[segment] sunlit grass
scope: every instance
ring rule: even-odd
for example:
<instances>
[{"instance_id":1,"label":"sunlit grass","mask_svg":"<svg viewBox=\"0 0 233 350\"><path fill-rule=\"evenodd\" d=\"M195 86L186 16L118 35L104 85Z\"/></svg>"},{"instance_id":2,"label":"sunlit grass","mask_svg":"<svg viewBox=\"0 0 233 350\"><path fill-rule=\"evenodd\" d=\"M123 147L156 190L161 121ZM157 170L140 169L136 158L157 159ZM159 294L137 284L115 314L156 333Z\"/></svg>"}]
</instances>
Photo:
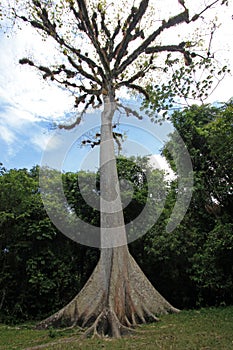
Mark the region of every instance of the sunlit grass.
<instances>
[{"instance_id":1,"label":"sunlit grass","mask_svg":"<svg viewBox=\"0 0 233 350\"><path fill-rule=\"evenodd\" d=\"M133 336L120 339L82 339L80 331L76 329L70 330L48 330L42 331L34 330L32 325L26 325L11 327L4 325L0 325L0 350L10 350L41 349L50 350L54 349L61 350L80 349L85 350L104 349L115 350L113 349L152 350L156 349L169 350L173 349L182 350L203 350L224 349L228 350L233 349L233 307L227 307L225 308L214 308L189 311L183 311L178 314L163 316L160 322L142 326L137 329L138 332Z\"/></svg>"}]
</instances>

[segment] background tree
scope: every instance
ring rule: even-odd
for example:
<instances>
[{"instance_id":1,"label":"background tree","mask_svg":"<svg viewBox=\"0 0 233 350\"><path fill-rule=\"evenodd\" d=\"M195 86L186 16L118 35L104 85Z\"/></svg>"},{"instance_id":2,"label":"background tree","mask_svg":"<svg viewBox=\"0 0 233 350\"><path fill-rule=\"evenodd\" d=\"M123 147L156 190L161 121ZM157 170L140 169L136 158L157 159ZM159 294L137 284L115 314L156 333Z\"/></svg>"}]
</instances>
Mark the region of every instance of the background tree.
<instances>
[{"instance_id":1,"label":"background tree","mask_svg":"<svg viewBox=\"0 0 233 350\"><path fill-rule=\"evenodd\" d=\"M170 118L174 126L178 131L185 143L191 156L196 184L200 186L199 198L201 198L207 212L217 217L226 214L232 217L232 186L233 180L232 175L231 156L233 151L232 146L232 142L233 138L232 133L232 101L218 107L206 105L201 106L201 107L194 105L181 112L174 112ZM179 158L180 156L178 151L179 147L179 142L174 134L171 138L170 144L177 149L176 153ZM175 171L175 164L166 146L163 151Z\"/></svg>"},{"instance_id":2,"label":"background tree","mask_svg":"<svg viewBox=\"0 0 233 350\"><path fill-rule=\"evenodd\" d=\"M56 229L49 219L43 205L39 189L39 166L29 170L24 169L4 171L0 177L0 260L1 264L0 275L0 315L1 321L16 322L34 319L39 319L48 315L48 312L54 312L73 297L82 287L91 273L98 259L99 253L97 249L75 244ZM76 206L84 207L77 197ZM66 183L70 183L70 174L67 174Z\"/></svg>"},{"instance_id":3,"label":"background tree","mask_svg":"<svg viewBox=\"0 0 233 350\"><path fill-rule=\"evenodd\" d=\"M150 29L148 25L149 0L138 1L137 7L128 4L128 11L125 16L121 11L111 18L107 2L94 3L83 0L68 0L52 1L26 0L17 2L13 10L13 16L29 24L45 36L53 38L58 45L61 56L61 62L51 67L42 66L27 58L20 59L20 64L28 64L41 72L44 79L50 79L60 85L72 90L75 96L75 104L77 108L81 103L85 103L82 113L71 125L60 125L60 128L70 129L78 125L89 106L95 107L103 104L103 111L101 115L100 172L101 246L106 248L101 250L100 260L88 282L80 293L65 307L57 313L41 323L41 327L62 324L90 326L86 334L107 334L118 337L128 331L129 327L148 320L157 320L156 314L176 311L151 285L128 252L123 213L114 206L111 215L106 214L117 191L117 208L121 206L120 195L114 150L112 127L114 114L117 109L126 109L117 102L116 92L123 87L131 89L149 98L147 91L142 86L143 80L152 69L156 69L156 59L162 52L181 54L187 64L191 64L190 40L167 45L160 45L160 35L178 25L191 23L201 19L206 10L218 3L225 3L226 1L213 1L203 6L199 12L190 16L189 11L184 2L179 1L181 11L169 18L162 18L157 22L152 18ZM85 53L83 47L90 48ZM165 100L162 92L161 99ZM149 29L148 35L145 29Z\"/></svg>"},{"instance_id":4,"label":"background tree","mask_svg":"<svg viewBox=\"0 0 233 350\"><path fill-rule=\"evenodd\" d=\"M186 253L185 273L192 285L194 281L196 305L217 305L221 303L232 303L231 291L233 282L232 247L232 207L232 191L233 177L231 161L233 149L232 148L233 132L232 128L233 116L232 101L228 103L215 107L207 105L199 106L194 105L181 112L176 112L171 116L171 120L186 144L192 161L194 173L194 190L190 206L186 215L179 228L179 240L183 236L184 240L182 244ZM180 157L179 142L174 133L169 142L171 147L176 150L177 157ZM165 145L164 154L175 172L174 160Z\"/></svg>"}]
</instances>

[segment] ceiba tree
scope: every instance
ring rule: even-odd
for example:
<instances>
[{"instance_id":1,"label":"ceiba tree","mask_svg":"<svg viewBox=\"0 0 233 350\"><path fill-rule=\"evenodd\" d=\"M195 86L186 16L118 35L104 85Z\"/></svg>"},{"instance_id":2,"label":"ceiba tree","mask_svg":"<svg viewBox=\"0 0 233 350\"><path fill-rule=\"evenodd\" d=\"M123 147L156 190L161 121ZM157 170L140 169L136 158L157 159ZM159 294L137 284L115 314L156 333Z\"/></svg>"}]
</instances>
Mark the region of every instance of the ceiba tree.
<instances>
[{"instance_id":1,"label":"ceiba tree","mask_svg":"<svg viewBox=\"0 0 233 350\"><path fill-rule=\"evenodd\" d=\"M74 92L76 107L84 106L76 120L71 125L63 124L58 127L69 130L78 126L89 107L102 106L100 150L100 175L101 247L100 260L88 281L76 297L67 305L56 313L40 323L38 327L44 327L66 325L73 326L77 325L87 328L85 335L105 335L120 337L133 329L137 324L158 320L157 315L178 311L158 293L142 272L128 250L115 158L113 130L113 117L116 110L123 107L117 98L117 92L123 87L141 94L147 99L150 99L144 84L147 76L151 76L156 69L156 61L162 53L181 55L182 61L187 65L191 64L193 55L189 49L193 49L190 40L162 45L160 40L164 33L172 32L176 26L193 23L202 18L205 11L217 4L227 2L217 0L209 3L203 2L203 7L198 13L190 15L190 12L184 1L178 1L180 10L173 16L157 20L155 15L159 10L159 1L143 0L123 3L119 6L108 1L74 0L27 0L17 2L12 11L14 19L24 21L44 36L53 38L58 45L60 56L60 63L53 66L42 66L27 58L21 58L20 63L29 65L40 71L45 79L49 79ZM125 113L133 112L135 116L140 117L137 113L126 108ZM120 10L121 6L127 10Z\"/></svg>"}]
</instances>

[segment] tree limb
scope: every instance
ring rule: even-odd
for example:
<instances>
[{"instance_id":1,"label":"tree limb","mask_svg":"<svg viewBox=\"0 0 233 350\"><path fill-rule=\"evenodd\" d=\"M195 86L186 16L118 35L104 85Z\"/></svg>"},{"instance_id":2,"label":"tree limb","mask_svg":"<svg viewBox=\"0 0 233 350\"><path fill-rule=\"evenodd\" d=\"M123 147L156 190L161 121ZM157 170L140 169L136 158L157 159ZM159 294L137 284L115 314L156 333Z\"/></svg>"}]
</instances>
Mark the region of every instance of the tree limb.
<instances>
[{"instance_id":1,"label":"tree limb","mask_svg":"<svg viewBox=\"0 0 233 350\"><path fill-rule=\"evenodd\" d=\"M159 46L149 47L145 49L145 53L148 54L162 52L166 51L171 52L179 52L184 53L185 51L185 43L182 43L178 45L173 45Z\"/></svg>"},{"instance_id":2,"label":"tree limb","mask_svg":"<svg viewBox=\"0 0 233 350\"><path fill-rule=\"evenodd\" d=\"M220 0L216 0L204 8L201 12L195 15L190 19L189 18L189 11L185 7L185 11L171 18L167 21L163 21L161 26L148 37L131 55L127 57L127 58L116 70L115 74L117 75L123 72L131 63L135 61L140 54L145 51L150 44L154 41L156 37L160 35L164 30L182 23L184 22L189 23L193 21L195 21L206 11L218 2Z\"/></svg>"},{"instance_id":3,"label":"tree limb","mask_svg":"<svg viewBox=\"0 0 233 350\"><path fill-rule=\"evenodd\" d=\"M68 125L60 124L58 126L59 129L71 130L72 129L78 125L79 125L82 119L82 116L81 116L77 117L77 118L74 123Z\"/></svg>"},{"instance_id":4,"label":"tree limb","mask_svg":"<svg viewBox=\"0 0 233 350\"><path fill-rule=\"evenodd\" d=\"M34 27L45 32L48 35L52 37L56 40L58 44L64 47L69 50L73 53L78 56L78 58L82 60L87 63L89 67L93 70L95 68L96 68L103 79L104 79L105 76L103 71L101 67L100 67L92 60L86 56L82 54L81 55L81 50L77 49L65 42L63 38L57 33L56 28L56 27L49 19L48 13L46 9L41 7L40 3L34 0L35 6L39 7L37 14L41 22L40 22L36 20L31 20L23 16L19 16L15 13L16 16L24 21L28 22L29 23ZM95 76L93 76L89 74L85 71L81 69L79 72L89 79L101 84L101 81ZM70 62L73 66L76 70L78 66L79 65L73 65L74 61L72 59L72 64L70 60ZM68 57L71 57L66 54L64 54ZM80 65L79 68L81 68Z\"/></svg>"},{"instance_id":5,"label":"tree limb","mask_svg":"<svg viewBox=\"0 0 233 350\"><path fill-rule=\"evenodd\" d=\"M117 76L121 73L133 62L137 59L140 54L144 52L149 45L154 41L156 37L160 35L164 30L177 25L181 23L186 22L186 24L189 20L189 16L188 11L185 11L171 18L166 22L165 20L160 27L155 31L135 50L134 50L132 54L128 56L126 60L116 69L115 74Z\"/></svg>"},{"instance_id":6,"label":"tree limb","mask_svg":"<svg viewBox=\"0 0 233 350\"><path fill-rule=\"evenodd\" d=\"M80 10L78 16L79 20L81 17L81 20L84 25L84 30L90 39L94 46L98 54L105 71L109 73L110 69L108 60L106 55L104 51L101 47L99 42L95 34L91 23L89 17L86 5L85 0L79 0L77 1L79 9ZM71 8L75 14L74 10L75 10L73 5L71 5Z\"/></svg>"},{"instance_id":7,"label":"tree limb","mask_svg":"<svg viewBox=\"0 0 233 350\"><path fill-rule=\"evenodd\" d=\"M119 86L124 86L125 84L129 84L134 82L136 80L144 76L145 75L145 71L144 70L140 70L139 72L134 75L129 79L125 81L122 81L121 84L120 82L118 86L121 87Z\"/></svg>"},{"instance_id":8,"label":"tree limb","mask_svg":"<svg viewBox=\"0 0 233 350\"><path fill-rule=\"evenodd\" d=\"M135 116L136 117L140 120L144 119L143 118L137 111L130 108L126 106L125 106L118 102L117 105L117 107L118 111L121 107L125 112L127 117L131 115Z\"/></svg>"},{"instance_id":9,"label":"tree limb","mask_svg":"<svg viewBox=\"0 0 233 350\"><path fill-rule=\"evenodd\" d=\"M203 9L199 14L195 14L191 19L189 22L195 21L206 11L218 2L220 1L218 0L216 0L214 1Z\"/></svg>"},{"instance_id":10,"label":"tree limb","mask_svg":"<svg viewBox=\"0 0 233 350\"><path fill-rule=\"evenodd\" d=\"M117 69L124 55L124 53L127 49L128 45L130 41L135 39L135 38L139 36L137 34L136 37L130 35L131 33L135 28L138 23L145 13L148 6L149 0L142 0L138 9L137 11L133 6L131 10L132 17L132 21L128 24L128 28L126 30L124 37L122 41L118 46L115 53L117 55L115 63L114 68Z\"/></svg>"},{"instance_id":11,"label":"tree limb","mask_svg":"<svg viewBox=\"0 0 233 350\"><path fill-rule=\"evenodd\" d=\"M100 85L102 85L102 82L96 77L98 76L95 76L87 72L82 68L81 64L77 64L70 55L67 55L67 58L71 65L81 74L88 79L93 81L99 84Z\"/></svg>"},{"instance_id":12,"label":"tree limb","mask_svg":"<svg viewBox=\"0 0 233 350\"><path fill-rule=\"evenodd\" d=\"M105 13L102 11L100 11L101 19L101 28L106 35L109 40L111 38L111 34L105 23Z\"/></svg>"},{"instance_id":13,"label":"tree limb","mask_svg":"<svg viewBox=\"0 0 233 350\"><path fill-rule=\"evenodd\" d=\"M103 71L101 67L96 64L93 60L86 56L82 54L80 49L76 49L69 45L70 44L64 43L63 46L69 50L76 55L77 55L77 57L86 63L87 63L89 67L92 71L92 73L94 69L98 69L97 70L100 76L101 76L103 80L105 76ZM100 79L99 82L96 80L98 79L94 74L95 78L94 79L90 79L95 81L97 82L100 83Z\"/></svg>"},{"instance_id":14,"label":"tree limb","mask_svg":"<svg viewBox=\"0 0 233 350\"><path fill-rule=\"evenodd\" d=\"M140 86L135 84L127 83L126 83L123 85L131 89L135 90L144 95L147 100L149 100L149 98L150 98L148 93Z\"/></svg>"}]
</instances>

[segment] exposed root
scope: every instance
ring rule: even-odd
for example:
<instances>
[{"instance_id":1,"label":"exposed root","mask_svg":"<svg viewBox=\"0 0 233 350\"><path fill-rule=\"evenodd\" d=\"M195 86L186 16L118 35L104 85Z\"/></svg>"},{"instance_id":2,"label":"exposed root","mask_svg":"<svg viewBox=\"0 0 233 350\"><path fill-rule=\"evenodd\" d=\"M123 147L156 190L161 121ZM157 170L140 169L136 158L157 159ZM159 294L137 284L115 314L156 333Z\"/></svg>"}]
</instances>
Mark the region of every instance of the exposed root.
<instances>
[{"instance_id":1,"label":"exposed root","mask_svg":"<svg viewBox=\"0 0 233 350\"><path fill-rule=\"evenodd\" d=\"M159 320L159 318L155 316L151 311L150 313L150 310L145 307L144 308L144 309L147 315L148 319L150 319L152 323L153 322L158 322Z\"/></svg>"},{"instance_id":2,"label":"exposed root","mask_svg":"<svg viewBox=\"0 0 233 350\"><path fill-rule=\"evenodd\" d=\"M40 323L36 328L61 327L72 327L79 326L86 329L82 337L101 337L108 336L116 338L135 332L134 328L143 323L160 321L157 316L163 314L180 312L179 310L170 305L156 290L147 279L126 248L113 249L112 257L110 253L111 268L106 268L101 258L89 280L79 294L66 306L55 314Z\"/></svg>"},{"instance_id":3,"label":"exposed root","mask_svg":"<svg viewBox=\"0 0 233 350\"><path fill-rule=\"evenodd\" d=\"M128 319L127 315L126 317L125 315L125 320L126 324L128 327L132 327L132 325Z\"/></svg>"},{"instance_id":4,"label":"exposed root","mask_svg":"<svg viewBox=\"0 0 233 350\"><path fill-rule=\"evenodd\" d=\"M114 311L112 309L111 311L106 309L107 310L102 311L101 313L96 319L92 326L89 327L84 333L82 337L86 338L87 337L101 337L108 336L116 338L120 338L125 335L129 335L130 334L135 333L135 331L130 324L130 322L128 326L123 325L119 320L116 315Z\"/></svg>"}]
</instances>

